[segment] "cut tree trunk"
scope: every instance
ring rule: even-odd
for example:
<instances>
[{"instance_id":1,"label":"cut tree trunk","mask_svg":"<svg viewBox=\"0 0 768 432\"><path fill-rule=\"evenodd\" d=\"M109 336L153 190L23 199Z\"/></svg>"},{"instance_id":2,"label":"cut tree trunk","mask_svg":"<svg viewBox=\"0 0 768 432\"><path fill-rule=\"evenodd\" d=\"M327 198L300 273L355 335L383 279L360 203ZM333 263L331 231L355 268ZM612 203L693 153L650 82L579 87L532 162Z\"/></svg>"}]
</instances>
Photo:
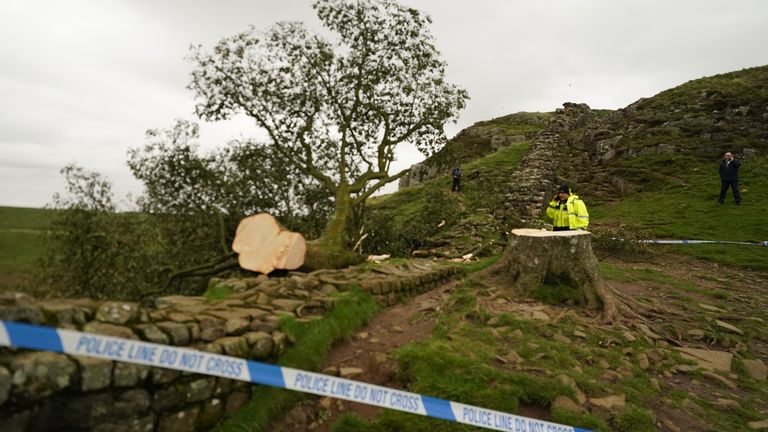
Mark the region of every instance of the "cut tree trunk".
<instances>
[{"instance_id":1,"label":"cut tree trunk","mask_svg":"<svg viewBox=\"0 0 768 432\"><path fill-rule=\"evenodd\" d=\"M600 273L597 260L591 248L591 234L586 231L547 231L531 229L514 229L511 234L511 239L500 261L487 271L497 284L504 288L511 289L516 295L526 295L537 289L547 282L564 283L580 290L583 295L587 311L602 312L605 321L613 321L616 315L617 303L614 291L606 285Z\"/></svg>"},{"instance_id":2,"label":"cut tree trunk","mask_svg":"<svg viewBox=\"0 0 768 432\"><path fill-rule=\"evenodd\" d=\"M245 269L266 274L276 269L294 270L304 265L307 248L305 239L301 234L285 230L272 215L262 213L242 219L238 226L232 246L233 250L239 254L238 261L241 267Z\"/></svg>"}]
</instances>

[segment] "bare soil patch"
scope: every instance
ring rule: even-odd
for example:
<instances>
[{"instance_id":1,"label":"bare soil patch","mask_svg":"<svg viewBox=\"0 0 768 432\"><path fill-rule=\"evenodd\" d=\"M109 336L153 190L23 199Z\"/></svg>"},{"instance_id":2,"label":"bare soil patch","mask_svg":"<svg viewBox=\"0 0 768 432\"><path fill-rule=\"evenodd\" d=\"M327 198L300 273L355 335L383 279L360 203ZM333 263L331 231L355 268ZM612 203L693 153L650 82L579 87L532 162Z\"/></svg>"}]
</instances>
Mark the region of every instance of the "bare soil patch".
<instances>
[{"instance_id":1,"label":"bare soil patch","mask_svg":"<svg viewBox=\"0 0 768 432\"><path fill-rule=\"evenodd\" d=\"M436 323L434 314L459 282L452 282L383 310L367 325L359 330L351 339L343 341L335 345L327 357L323 365L324 373L332 373L343 368L360 368L361 372L350 379L388 387L402 388L395 380L396 364L390 353L410 342L418 341L429 337ZM368 419L374 419L382 409L377 407L335 399L310 396L287 414L283 419L272 425L275 432L291 432L301 430L308 430L326 432L342 412L353 413Z\"/></svg>"}]
</instances>

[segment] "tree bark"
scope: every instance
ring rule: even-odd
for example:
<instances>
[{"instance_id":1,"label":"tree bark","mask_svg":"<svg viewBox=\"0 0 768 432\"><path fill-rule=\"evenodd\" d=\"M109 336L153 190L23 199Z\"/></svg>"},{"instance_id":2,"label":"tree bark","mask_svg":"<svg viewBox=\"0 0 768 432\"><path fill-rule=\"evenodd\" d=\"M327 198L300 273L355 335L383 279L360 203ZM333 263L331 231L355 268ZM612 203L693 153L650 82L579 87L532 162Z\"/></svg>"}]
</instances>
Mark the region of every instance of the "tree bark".
<instances>
[{"instance_id":1,"label":"tree bark","mask_svg":"<svg viewBox=\"0 0 768 432\"><path fill-rule=\"evenodd\" d=\"M545 282L556 281L579 289L583 296L586 308L592 312L602 312L605 321L612 321L616 316L617 302L613 292L605 283L600 273L597 260L591 248L591 234L586 231L559 231L555 232L531 229L514 229L511 234L511 239L500 261L486 272L498 284L511 290L518 295L526 295L542 286Z\"/></svg>"},{"instance_id":2,"label":"tree bark","mask_svg":"<svg viewBox=\"0 0 768 432\"><path fill-rule=\"evenodd\" d=\"M321 236L317 241L318 244L329 249L340 252L346 250L347 243L345 236L348 218L352 209L352 201L349 190L349 185L345 183L340 183L335 194L335 208Z\"/></svg>"},{"instance_id":3,"label":"tree bark","mask_svg":"<svg viewBox=\"0 0 768 432\"><path fill-rule=\"evenodd\" d=\"M270 214L262 213L257 215L248 217L242 220L238 226L232 246L233 250L239 254L238 261L242 268L266 274L276 269L295 270L304 264L307 247L306 242L301 234L285 230Z\"/></svg>"}]
</instances>

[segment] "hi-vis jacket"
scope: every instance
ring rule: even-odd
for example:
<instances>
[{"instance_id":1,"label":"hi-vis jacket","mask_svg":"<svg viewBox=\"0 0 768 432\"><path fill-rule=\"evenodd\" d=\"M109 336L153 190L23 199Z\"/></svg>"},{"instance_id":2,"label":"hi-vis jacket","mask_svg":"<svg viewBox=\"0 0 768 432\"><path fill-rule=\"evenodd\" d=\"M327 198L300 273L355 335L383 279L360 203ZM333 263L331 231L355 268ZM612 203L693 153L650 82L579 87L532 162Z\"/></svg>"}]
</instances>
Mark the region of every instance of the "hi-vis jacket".
<instances>
[{"instance_id":1,"label":"hi-vis jacket","mask_svg":"<svg viewBox=\"0 0 768 432\"><path fill-rule=\"evenodd\" d=\"M575 194L570 194L565 203L555 200L551 201L546 211L547 216L553 219L553 225L556 229L566 227L571 230L580 229L586 229L589 224L589 215L583 201Z\"/></svg>"}]
</instances>

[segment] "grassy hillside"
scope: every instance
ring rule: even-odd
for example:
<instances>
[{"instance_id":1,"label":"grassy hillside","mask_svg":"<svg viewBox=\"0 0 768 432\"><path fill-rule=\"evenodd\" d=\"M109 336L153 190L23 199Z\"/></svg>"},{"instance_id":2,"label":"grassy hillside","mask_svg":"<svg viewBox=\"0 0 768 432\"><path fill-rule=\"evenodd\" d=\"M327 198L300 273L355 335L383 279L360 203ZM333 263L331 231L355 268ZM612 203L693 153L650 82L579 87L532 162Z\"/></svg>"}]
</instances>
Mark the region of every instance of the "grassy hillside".
<instances>
[{"instance_id":1,"label":"grassy hillside","mask_svg":"<svg viewBox=\"0 0 768 432\"><path fill-rule=\"evenodd\" d=\"M401 180L411 185L393 194L370 199L366 222L368 237L363 246L363 252L378 254L385 253L401 256L410 256L413 251L422 249L429 250L428 255L456 256L471 252L485 255L501 252L503 227L493 213L501 207L504 190L519 161L526 152L532 137L547 126L555 113L520 112L477 123L461 131L438 152L413 168L407 177ZM450 174L454 166L462 166L462 191L457 194L450 193L452 180Z\"/></svg>"},{"instance_id":2,"label":"grassy hillside","mask_svg":"<svg viewBox=\"0 0 768 432\"><path fill-rule=\"evenodd\" d=\"M452 181L449 172L418 185L403 189L393 194L377 197L369 201L371 216L368 223L368 230L371 235L363 249L368 253L388 253L408 256L413 249L445 245L449 246L447 253L463 253L475 249L480 245L492 245L485 254L500 252L504 228L492 213L501 208L506 187L518 163L526 153L530 142L526 141L502 149L496 152L474 160L464 165L460 193L450 193Z\"/></svg>"},{"instance_id":3,"label":"grassy hillside","mask_svg":"<svg viewBox=\"0 0 768 432\"><path fill-rule=\"evenodd\" d=\"M592 198L620 198L636 192L643 192L663 186L666 180L684 176L687 165L662 163L670 159L683 158L692 165L714 163L720 159L725 151L731 151L741 158L768 155L768 77L768 65L694 80L634 103L613 113L571 137L570 163L563 167L564 175L580 184L590 184Z\"/></svg>"},{"instance_id":4,"label":"grassy hillside","mask_svg":"<svg viewBox=\"0 0 768 432\"><path fill-rule=\"evenodd\" d=\"M768 234L760 191L768 188L768 157L768 66L761 66L691 81L630 105L583 131L581 136L574 137L573 164L566 168L568 178L578 178L585 197L594 204L590 207L594 222L612 226L623 224L647 230L648 234L659 238L746 241L767 241ZM659 246L664 249L724 263L763 270L768 269L768 248L751 246L721 245L692 245L679 247ZM733 151L743 162L739 177L745 205L736 207L730 194L727 203L721 207L716 203L720 186L718 171L720 159L725 151Z\"/></svg>"},{"instance_id":5,"label":"grassy hillside","mask_svg":"<svg viewBox=\"0 0 768 432\"><path fill-rule=\"evenodd\" d=\"M717 203L720 186L716 162L705 163L678 156L668 157L633 161L632 164L645 164L658 173L669 173L667 177L656 182L648 191L635 193L623 199L591 207L591 214L596 225L612 225L623 224L643 229L657 238L744 241L760 242L768 240L768 226L761 191L768 190L768 178L763 167L768 166L768 158L762 157L749 160L742 165L740 176L743 205L735 206L730 190L723 206ZM768 267L768 247L737 245L706 245L666 246L660 245L656 248L695 256L722 263L766 271Z\"/></svg>"},{"instance_id":6,"label":"grassy hillside","mask_svg":"<svg viewBox=\"0 0 768 432\"><path fill-rule=\"evenodd\" d=\"M607 129L615 131L621 138L618 147L625 149L638 149L662 143L674 147L680 152L687 152L694 156L708 158L719 157L725 148L740 152L745 148L768 150L768 129L765 115L768 111L768 65L693 80L640 101L622 110L605 125Z\"/></svg>"},{"instance_id":7,"label":"grassy hillside","mask_svg":"<svg viewBox=\"0 0 768 432\"><path fill-rule=\"evenodd\" d=\"M496 118L491 120L479 122L457 134L442 150L429 159L426 163L436 165L449 169L457 163L465 163L476 159L493 151L492 137L524 137L529 138L544 128L555 113L520 112Z\"/></svg>"},{"instance_id":8,"label":"grassy hillside","mask_svg":"<svg viewBox=\"0 0 768 432\"><path fill-rule=\"evenodd\" d=\"M516 144L530 139L538 132L545 128L555 113L520 112L489 120L479 122L461 131L454 137L439 151L418 165L416 169L411 171L409 184L416 184L433 178L437 175L451 171L453 167L467 163L492 153L511 144Z\"/></svg>"},{"instance_id":9,"label":"grassy hillside","mask_svg":"<svg viewBox=\"0 0 768 432\"><path fill-rule=\"evenodd\" d=\"M22 288L29 283L35 273L38 262L44 251L44 240L54 211L41 209L8 207L0 207L0 290Z\"/></svg>"},{"instance_id":10,"label":"grassy hillside","mask_svg":"<svg viewBox=\"0 0 768 432\"><path fill-rule=\"evenodd\" d=\"M768 175L763 174L763 167L768 166L768 158L758 157L745 161L741 169L741 190L744 201L742 206L735 206L730 191L725 205L718 205L717 200L720 186L717 161L706 162L679 155L649 155L620 161L614 166L626 172L642 171L645 180L639 191L624 197L602 200L590 195L589 184L582 190L589 207L593 228L625 226L630 230L640 229L650 238L715 240L760 242L768 240L768 228L759 191L768 190ZM462 193L450 194L450 176L446 174L417 186L404 189L393 194L376 198L370 202L378 223L385 224L396 233L424 237L411 239L412 250L446 243L458 252L466 252L479 242L493 241L503 247L505 225L493 217L493 212L502 206L505 182L527 150L529 143L523 143L475 160L465 166L465 173L480 172L476 180L464 179ZM768 269L768 247L723 244L719 245L653 246L657 251L687 254L715 262L764 271ZM409 253L406 247L387 249L374 237L378 234L374 229L371 253ZM441 228L436 227L447 216L440 212L450 206L457 216ZM419 223L430 224L431 229L415 229ZM445 197L436 210L435 205L441 196Z\"/></svg>"}]
</instances>

